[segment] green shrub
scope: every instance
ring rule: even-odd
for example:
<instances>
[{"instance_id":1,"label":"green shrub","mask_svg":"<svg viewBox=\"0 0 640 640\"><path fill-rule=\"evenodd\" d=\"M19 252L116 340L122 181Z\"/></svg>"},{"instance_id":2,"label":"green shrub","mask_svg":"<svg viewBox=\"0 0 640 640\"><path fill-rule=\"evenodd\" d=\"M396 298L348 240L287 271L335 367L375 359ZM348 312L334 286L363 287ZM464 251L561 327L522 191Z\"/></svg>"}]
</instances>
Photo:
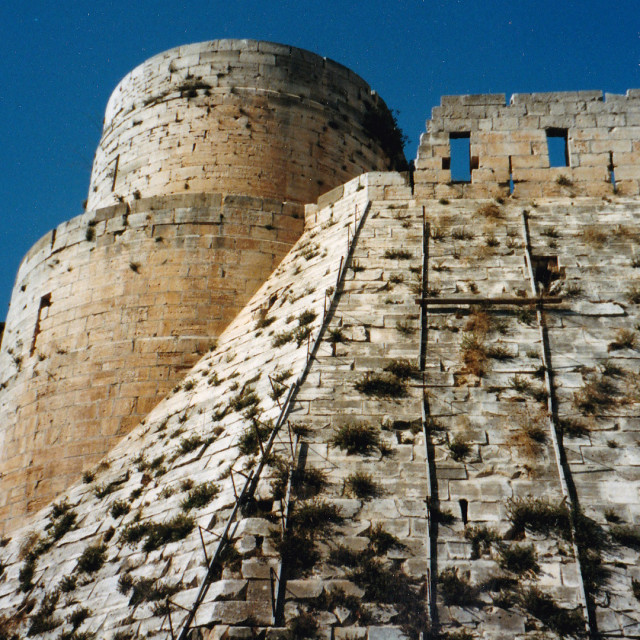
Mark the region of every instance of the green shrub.
<instances>
[{"instance_id":1,"label":"green shrub","mask_svg":"<svg viewBox=\"0 0 640 640\"><path fill-rule=\"evenodd\" d=\"M107 547L102 544L97 544L93 545L90 545L84 549L77 562L77 570L82 573L93 573L97 571L102 567L106 560Z\"/></svg>"},{"instance_id":2,"label":"green shrub","mask_svg":"<svg viewBox=\"0 0 640 640\"><path fill-rule=\"evenodd\" d=\"M348 455L357 454L366 454L380 447L381 441L378 429L369 424L363 423L350 423L340 426L329 441L331 445L346 451Z\"/></svg>"},{"instance_id":3,"label":"green shrub","mask_svg":"<svg viewBox=\"0 0 640 640\"><path fill-rule=\"evenodd\" d=\"M392 361L384 367L384 371L393 375L400 380L405 380L411 378L421 378L421 373L418 367L406 360L397 359Z\"/></svg>"},{"instance_id":4,"label":"green shrub","mask_svg":"<svg viewBox=\"0 0 640 640\"><path fill-rule=\"evenodd\" d=\"M366 395L384 397L405 397L407 393L406 383L398 378L394 375L386 373L368 372L359 380L355 384L355 389Z\"/></svg>"},{"instance_id":5,"label":"green shrub","mask_svg":"<svg viewBox=\"0 0 640 640\"><path fill-rule=\"evenodd\" d=\"M43 599L37 611L31 615L29 627L27 631L27 636L32 636L45 633L54 629L62 624L62 620L54 616L55 609L59 598L58 591L51 594L46 594Z\"/></svg>"},{"instance_id":6,"label":"green shrub","mask_svg":"<svg viewBox=\"0 0 640 640\"><path fill-rule=\"evenodd\" d=\"M347 477L344 482L344 485L347 492L357 498L364 499L373 497L379 493L379 490L371 475L363 472L354 472Z\"/></svg>"},{"instance_id":7,"label":"green shrub","mask_svg":"<svg viewBox=\"0 0 640 640\"><path fill-rule=\"evenodd\" d=\"M212 499L218 495L219 491L218 487L211 482L206 482L197 485L189 491L188 495L181 503L181 507L184 511L188 511L192 509L198 509L203 507L210 503Z\"/></svg>"},{"instance_id":8,"label":"green shrub","mask_svg":"<svg viewBox=\"0 0 640 640\"><path fill-rule=\"evenodd\" d=\"M471 606L475 604L477 600L476 590L471 586L467 580L459 577L457 568L448 568L439 574L439 583L440 591L446 605Z\"/></svg>"},{"instance_id":9,"label":"green shrub","mask_svg":"<svg viewBox=\"0 0 640 640\"><path fill-rule=\"evenodd\" d=\"M571 533L569 512L564 504L554 505L545 500L530 497L507 500L507 513L512 523L514 532L518 534L523 534L526 528L539 533L547 533L554 531L566 539L570 539Z\"/></svg>"},{"instance_id":10,"label":"green shrub","mask_svg":"<svg viewBox=\"0 0 640 640\"><path fill-rule=\"evenodd\" d=\"M520 604L525 611L537 618L546 626L557 633L562 637L569 636L584 636L585 622L581 614L577 611L573 611L559 607L549 595L542 593L537 587L529 587L520 595Z\"/></svg>"},{"instance_id":11,"label":"green shrub","mask_svg":"<svg viewBox=\"0 0 640 640\"><path fill-rule=\"evenodd\" d=\"M483 526L479 526L477 527L466 527L464 534L465 538L470 541L472 546L471 559L478 559L485 553L489 552L492 543L500 541L500 537L498 533Z\"/></svg>"},{"instance_id":12,"label":"green shrub","mask_svg":"<svg viewBox=\"0 0 640 640\"><path fill-rule=\"evenodd\" d=\"M499 566L506 570L519 575L527 574L537 574L540 570L535 551L532 545L527 546L513 545L502 545L499 550Z\"/></svg>"},{"instance_id":13,"label":"green shrub","mask_svg":"<svg viewBox=\"0 0 640 640\"><path fill-rule=\"evenodd\" d=\"M273 427L269 424L260 423L253 421L251 425L247 427L240 437L238 443L238 447L241 454L246 455L254 455L258 453L260 449L260 444L258 443L264 442L268 439Z\"/></svg>"},{"instance_id":14,"label":"green shrub","mask_svg":"<svg viewBox=\"0 0 640 640\"><path fill-rule=\"evenodd\" d=\"M615 542L621 545L634 548L640 550L640 528L627 525L615 525L611 527L611 536Z\"/></svg>"},{"instance_id":15,"label":"green shrub","mask_svg":"<svg viewBox=\"0 0 640 640\"><path fill-rule=\"evenodd\" d=\"M129 502L125 500L115 500L111 506L110 513L113 518L117 518L128 513L129 513L131 507Z\"/></svg>"}]
</instances>

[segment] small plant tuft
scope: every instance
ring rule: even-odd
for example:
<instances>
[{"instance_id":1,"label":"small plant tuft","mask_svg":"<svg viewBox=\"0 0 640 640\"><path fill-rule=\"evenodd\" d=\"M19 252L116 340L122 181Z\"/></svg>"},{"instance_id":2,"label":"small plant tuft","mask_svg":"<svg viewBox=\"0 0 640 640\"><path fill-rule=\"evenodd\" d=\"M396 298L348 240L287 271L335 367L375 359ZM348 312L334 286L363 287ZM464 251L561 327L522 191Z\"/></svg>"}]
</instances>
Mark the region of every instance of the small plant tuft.
<instances>
[{"instance_id":1,"label":"small plant tuft","mask_svg":"<svg viewBox=\"0 0 640 640\"><path fill-rule=\"evenodd\" d=\"M77 562L77 570L82 573L93 573L99 570L104 564L106 560L107 547L103 544L97 544L93 545L90 545L84 549Z\"/></svg>"},{"instance_id":2,"label":"small plant tuft","mask_svg":"<svg viewBox=\"0 0 640 640\"><path fill-rule=\"evenodd\" d=\"M364 472L359 471L351 474L344 480L344 486L347 493L357 498L363 499L367 499L375 496L379 493L379 489L372 476Z\"/></svg>"},{"instance_id":3,"label":"small plant tuft","mask_svg":"<svg viewBox=\"0 0 640 640\"><path fill-rule=\"evenodd\" d=\"M192 509L200 509L208 504L218 495L219 491L218 487L211 482L206 482L197 485L190 490L186 498L181 503L181 507L183 511L188 511Z\"/></svg>"},{"instance_id":4,"label":"small plant tuft","mask_svg":"<svg viewBox=\"0 0 640 640\"><path fill-rule=\"evenodd\" d=\"M540 569L533 545L526 546L514 545L505 545L500 546L499 553L499 566L503 569L519 575L528 574L534 575L539 573Z\"/></svg>"},{"instance_id":5,"label":"small plant tuft","mask_svg":"<svg viewBox=\"0 0 640 640\"><path fill-rule=\"evenodd\" d=\"M413 256L409 251L402 249L389 249L385 251L384 257L388 259L405 260L411 259Z\"/></svg>"},{"instance_id":6,"label":"small plant tuft","mask_svg":"<svg viewBox=\"0 0 640 640\"><path fill-rule=\"evenodd\" d=\"M405 382L399 379L394 375L386 373L367 372L362 378L355 383L355 388L364 395L384 397L404 397L408 394Z\"/></svg>"},{"instance_id":7,"label":"small plant tuft","mask_svg":"<svg viewBox=\"0 0 640 640\"><path fill-rule=\"evenodd\" d=\"M457 568L447 568L439 574L439 584L441 593L446 605L469 606L476 603L476 590L469 584L468 580L460 577Z\"/></svg>"},{"instance_id":8,"label":"small plant tuft","mask_svg":"<svg viewBox=\"0 0 640 640\"><path fill-rule=\"evenodd\" d=\"M349 423L339 427L329 441L330 444L346 451L348 455L359 454L367 454L380 447L381 441L379 432L376 428L369 424L363 423Z\"/></svg>"},{"instance_id":9,"label":"small plant tuft","mask_svg":"<svg viewBox=\"0 0 640 640\"><path fill-rule=\"evenodd\" d=\"M452 459L459 462L464 460L468 456L471 451L471 446L464 440L455 436L454 439L449 442L448 446Z\"/></svg>"},{"instance_id":10,"label":"small plant tuft","mask_svg":"<svg viewBox=\"0 0 640 640\"><path fill-rule=\"evenodd\" d=\"M570 521L568 509L563 504L555 505L545 500L531 497L510 499L507 503L507 514L512 523L514 535L522 535L527 528L534 532L543 533L554 531L566 539L570 539Z\"/></svg>"}]
</instances>

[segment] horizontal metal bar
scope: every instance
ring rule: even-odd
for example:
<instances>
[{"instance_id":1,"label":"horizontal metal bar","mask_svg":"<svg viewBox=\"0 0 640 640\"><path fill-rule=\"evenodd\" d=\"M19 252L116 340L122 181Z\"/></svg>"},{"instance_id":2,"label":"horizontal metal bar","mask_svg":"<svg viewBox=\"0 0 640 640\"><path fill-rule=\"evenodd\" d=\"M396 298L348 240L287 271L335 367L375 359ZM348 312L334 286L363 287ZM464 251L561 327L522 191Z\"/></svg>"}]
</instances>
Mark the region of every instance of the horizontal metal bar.
<instances>
[{"instance_id":1,"label":"horizontal metal bar","mask_svg":"<svg viewBox=\"0 0 640 640\"><path fill-rule=\"evenodd\" d=\"M555 296L529 297L503 297L487 298L479 297L441 297L419 298L415 299L416 304L427 306L440 305L515 305L520 306L533 305L537 303L550 304L559 304L563 302L563 298Z\"/></svg>"}]
</instances>

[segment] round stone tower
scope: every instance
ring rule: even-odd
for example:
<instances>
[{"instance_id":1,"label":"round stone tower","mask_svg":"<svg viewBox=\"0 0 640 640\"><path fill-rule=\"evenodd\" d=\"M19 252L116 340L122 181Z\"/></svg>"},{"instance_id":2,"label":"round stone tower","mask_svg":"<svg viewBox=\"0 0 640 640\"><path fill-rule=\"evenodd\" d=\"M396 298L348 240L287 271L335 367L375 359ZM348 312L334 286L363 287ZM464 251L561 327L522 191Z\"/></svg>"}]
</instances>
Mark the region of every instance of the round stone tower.
<instances>
[{"instance_id":1,"label":"round stone tower","mask_svg":"<svg viewBox=\"0 0 640 640\"><path fill-rule=\"evenodd\" d=\"M181 47L154 57L136 68L118 84L107 105L103 134L94 161L88 203L89 209L110 205L133 193L142 197L193 192L218 192L260 196L301 203L314 202L320 194L365 171L393 169L404 160L401 149L389 143L388 126L391 121L385 105L361 78L335 62L289 46L253 41L222 40Z\"/></svg>"},{"instance_id":2,"label":"round stone tower","mask_svg":"<svg viewBox=\"0 0 640 640\"><path fill-rule=\"evenodd\" d=\"M180 47L154 57L131 72L119 84L108 103L103 134L95 156L86 213L64 223L41 239L24 258L17 276L0 353L0 527L15 528L26 515L47 503L91 466L177 384L264 281L303 232L304 203L364 172L402 168L404 159L391 113L364 81L343 66L302 50L276 44L243 40L221 40Z\"/></svg>"}]
</instances>

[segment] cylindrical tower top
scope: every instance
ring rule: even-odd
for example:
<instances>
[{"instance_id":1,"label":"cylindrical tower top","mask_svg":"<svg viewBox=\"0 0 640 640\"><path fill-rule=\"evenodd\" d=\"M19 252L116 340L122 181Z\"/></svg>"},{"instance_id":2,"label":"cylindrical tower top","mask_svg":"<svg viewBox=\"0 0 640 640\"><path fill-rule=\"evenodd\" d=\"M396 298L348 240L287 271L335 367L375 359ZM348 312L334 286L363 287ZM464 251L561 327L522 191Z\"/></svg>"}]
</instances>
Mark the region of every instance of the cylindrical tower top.
<instances>
[{"instance_id":1,"label":"cylindrical tower top","mask_svg":"<svg viewBox=\"0 0 640 640\"><path fill-rule=\"evenodd\" d=\"M110 205L123 198L191 192L211 192L250 195L299 202L313 202L320 194L364 172L404 168L401 136L387 107L366 82L342 65L295 47L249 40L217 40L179 47L153 57L129 73L115 89L107 105L103 132L94 161L88 203L89 209Z\"/></svg>"}]
</instances>

